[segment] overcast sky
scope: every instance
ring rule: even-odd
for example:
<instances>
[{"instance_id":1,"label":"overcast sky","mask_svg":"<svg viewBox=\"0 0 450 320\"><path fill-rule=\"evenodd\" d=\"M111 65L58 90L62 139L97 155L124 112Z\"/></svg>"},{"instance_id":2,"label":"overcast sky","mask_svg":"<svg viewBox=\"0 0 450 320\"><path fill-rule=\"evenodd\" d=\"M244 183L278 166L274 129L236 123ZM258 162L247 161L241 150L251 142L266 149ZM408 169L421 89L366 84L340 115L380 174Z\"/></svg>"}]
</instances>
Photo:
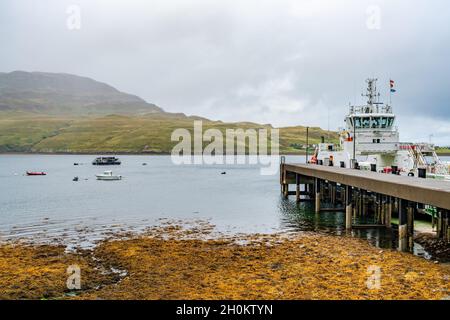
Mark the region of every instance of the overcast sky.
<instances>
[{"instance_id":1,"label":"overcast sky","mask_svg":"<svg viewBox=\"0 0 450 320\"><path fill-rule=\"evenodd\" d=\"M445 0L418 1L312 0L202 0L121 1L1 0L0 5L0 71L7 72L17 70L73 73L105 82L122 91L135 94L172 112L182 112L225 121L251 121L281 126L301 124L336 129L342 125L349 103L362 103L361 93L365 88L365 78L378 77L382 100L388 100L388 79L395 79L397 92L392 98L402 141L430 141L443 145L450 145L450 3ZM80 29L75 17L80 8Z\"/></svg>"}]
</instances>

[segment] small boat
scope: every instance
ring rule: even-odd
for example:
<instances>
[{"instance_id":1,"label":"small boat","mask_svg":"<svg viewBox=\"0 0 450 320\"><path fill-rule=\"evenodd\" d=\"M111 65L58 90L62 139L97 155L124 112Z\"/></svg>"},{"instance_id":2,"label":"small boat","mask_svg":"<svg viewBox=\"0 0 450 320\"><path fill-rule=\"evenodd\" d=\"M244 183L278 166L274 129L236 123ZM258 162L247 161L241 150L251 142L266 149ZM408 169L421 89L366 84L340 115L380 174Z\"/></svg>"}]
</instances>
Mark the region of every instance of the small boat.
<instances>
[{"instance_id":1,"label":"small boat","mask_svg":"<svg viewBox=\"0 0 450 320\"><path fill-rule=\"evenodd\" d=\"M26 174L28 176L44 176L47 174L44 172L33 172L27 171Z\"/></svg>"},{"instance_id":2,"label":"small boat","mask_svg":"<svg viewBox=\"0 0 450 320\"><path fill-rule=\"evenodd\" d=\"M104 173L102 174L96 174L97 180L105 180L109 181L116 180L121 180L122 178L122 176L120 175L113 175L112 171L104 171Z\"/></svg>"},{"instance_id":3,"label":"small boat","mask_svg":"<svg viewBox=\"0 0 450 320\"><path fill-rule=\"evenodd\" d=\"M79 179L77 176L73 178L73 181L78 181Z\"/></svg>"},{"instance_id":4,"label":"small boat","mask_svg":"<svg viewBox=\"0 0 450 320\"><path fill-rule=\"evenodd\" d=\"M98 157L91 163L94 165L120 165L121 163L121 162L118 158L114 157Z\"/></svg>"}]
</instances>

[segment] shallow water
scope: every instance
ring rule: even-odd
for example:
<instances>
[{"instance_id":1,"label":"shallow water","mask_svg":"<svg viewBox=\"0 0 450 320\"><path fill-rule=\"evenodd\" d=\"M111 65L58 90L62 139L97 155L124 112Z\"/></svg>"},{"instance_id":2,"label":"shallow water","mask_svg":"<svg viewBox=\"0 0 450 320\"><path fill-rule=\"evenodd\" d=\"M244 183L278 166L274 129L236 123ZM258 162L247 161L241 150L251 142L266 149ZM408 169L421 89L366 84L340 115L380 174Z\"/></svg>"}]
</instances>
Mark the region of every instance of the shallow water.
<instances>
[{"instance_id":1,"label":"shallow water","mask_svg":"<svg viewBox=\"0 0 450 320\"><path fill-rule=\"evenodd\" d=\"M2 239L28 238L37 241L58 241L62 239L66 242L78 245L88 245L117 231L140 230L167 220L177 222L206 221L216 226L216 231L224 233L269 233L281 231L307 231L314 230L339 234L344 232L344 214L339 212L326 212L316 215L308 204L297 205L294 199L285 200L280 197L279 175L261 175L259 165L173 165L170 156L120 156L123 165L103 167L93 166L90 162L96 157L89 155L0 155L0 235ZM372 243L381 247L390 247L395 244L395 238L384 230L355 230L353 235L367 239ZM120 181L97 181L94 175L104 170L110 170L125 177ZM47 176L24 176L26 170L47 172ZM288 156L287 162L304 162L305 156ZM78 182L71 181L76 176L80 178Z\"/></svg>"}]
</instances>

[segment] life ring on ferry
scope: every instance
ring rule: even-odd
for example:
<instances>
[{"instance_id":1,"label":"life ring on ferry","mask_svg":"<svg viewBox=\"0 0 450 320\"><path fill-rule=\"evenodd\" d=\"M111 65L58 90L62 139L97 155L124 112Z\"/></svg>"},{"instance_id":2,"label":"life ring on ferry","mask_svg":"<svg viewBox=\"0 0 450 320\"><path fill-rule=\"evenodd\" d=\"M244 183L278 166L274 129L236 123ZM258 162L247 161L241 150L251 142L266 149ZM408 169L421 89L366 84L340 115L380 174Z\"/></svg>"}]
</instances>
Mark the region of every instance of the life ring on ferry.
<instances>
[{"instance_id":1,"label":"life ring on ferry","mask_svg":"<svg viewBox=\"0 0 450 320\"><path fill-rule=\"evenodd\" d=\"M353 141L353 139L350 134L347 130L345 130L341 132L341 136L342 136L344 140L349 142Z\"/></svg>"},{"instance_id":2,"label":"life ring on ferry","mask_svg":"<svg viewBox=\"0 0 450 320\"><path fill-rule=\"evenodd\" d=\"M317 158L315 155L313 156L312 157L309 162L309 163L314 164L318 163L317 162Z\"/></svg>"}]
</instances>

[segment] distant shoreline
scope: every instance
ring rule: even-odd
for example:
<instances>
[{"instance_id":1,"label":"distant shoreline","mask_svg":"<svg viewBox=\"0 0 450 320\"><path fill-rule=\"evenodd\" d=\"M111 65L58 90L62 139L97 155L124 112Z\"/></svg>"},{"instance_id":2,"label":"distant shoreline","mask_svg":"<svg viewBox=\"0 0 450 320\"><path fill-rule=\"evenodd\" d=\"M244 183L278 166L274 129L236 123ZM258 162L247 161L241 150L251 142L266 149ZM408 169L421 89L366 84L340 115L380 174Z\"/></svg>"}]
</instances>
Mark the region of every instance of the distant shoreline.
<instances>
[{"instance_id":1,"label":"distant shoreline","mask_svg":"<svg viewBox=\"0 0 450 320\"><path fill-rule=\"evenodd\" d=\"M163 152L20 152L16 151L6 152L2 151L4 152L0 152L0 155L114 155L121 156L128 155L151 156L164 156L171 155L171 153ZM305 152L301 152L295 153L290 152L288 153L281 153L280 156L305 156L306 154ZM443 153L437 153L438 156L450 156L450 152L445 152ZM313 150L309 153L310 157L313 154Z\"/></svg>"},{"instance_id":2,"label":"distant shoreline","mask_svg":"<svg viewBox=\"0 0 450 320\"><path fill-rule=\"evenodd\" d=\"M160 153L154 152L72 152L15 152L0 152L0 155L115 155L119 156L128 155L139 155L146 156L144 155L155 156L164 156L171 155L171 153L167 153L161 152ZM283 153L279 155L282 156L305 155L307 153ZM309 155L313 155L313 152L310 152Z\"/></svg>"}]
</instances>

